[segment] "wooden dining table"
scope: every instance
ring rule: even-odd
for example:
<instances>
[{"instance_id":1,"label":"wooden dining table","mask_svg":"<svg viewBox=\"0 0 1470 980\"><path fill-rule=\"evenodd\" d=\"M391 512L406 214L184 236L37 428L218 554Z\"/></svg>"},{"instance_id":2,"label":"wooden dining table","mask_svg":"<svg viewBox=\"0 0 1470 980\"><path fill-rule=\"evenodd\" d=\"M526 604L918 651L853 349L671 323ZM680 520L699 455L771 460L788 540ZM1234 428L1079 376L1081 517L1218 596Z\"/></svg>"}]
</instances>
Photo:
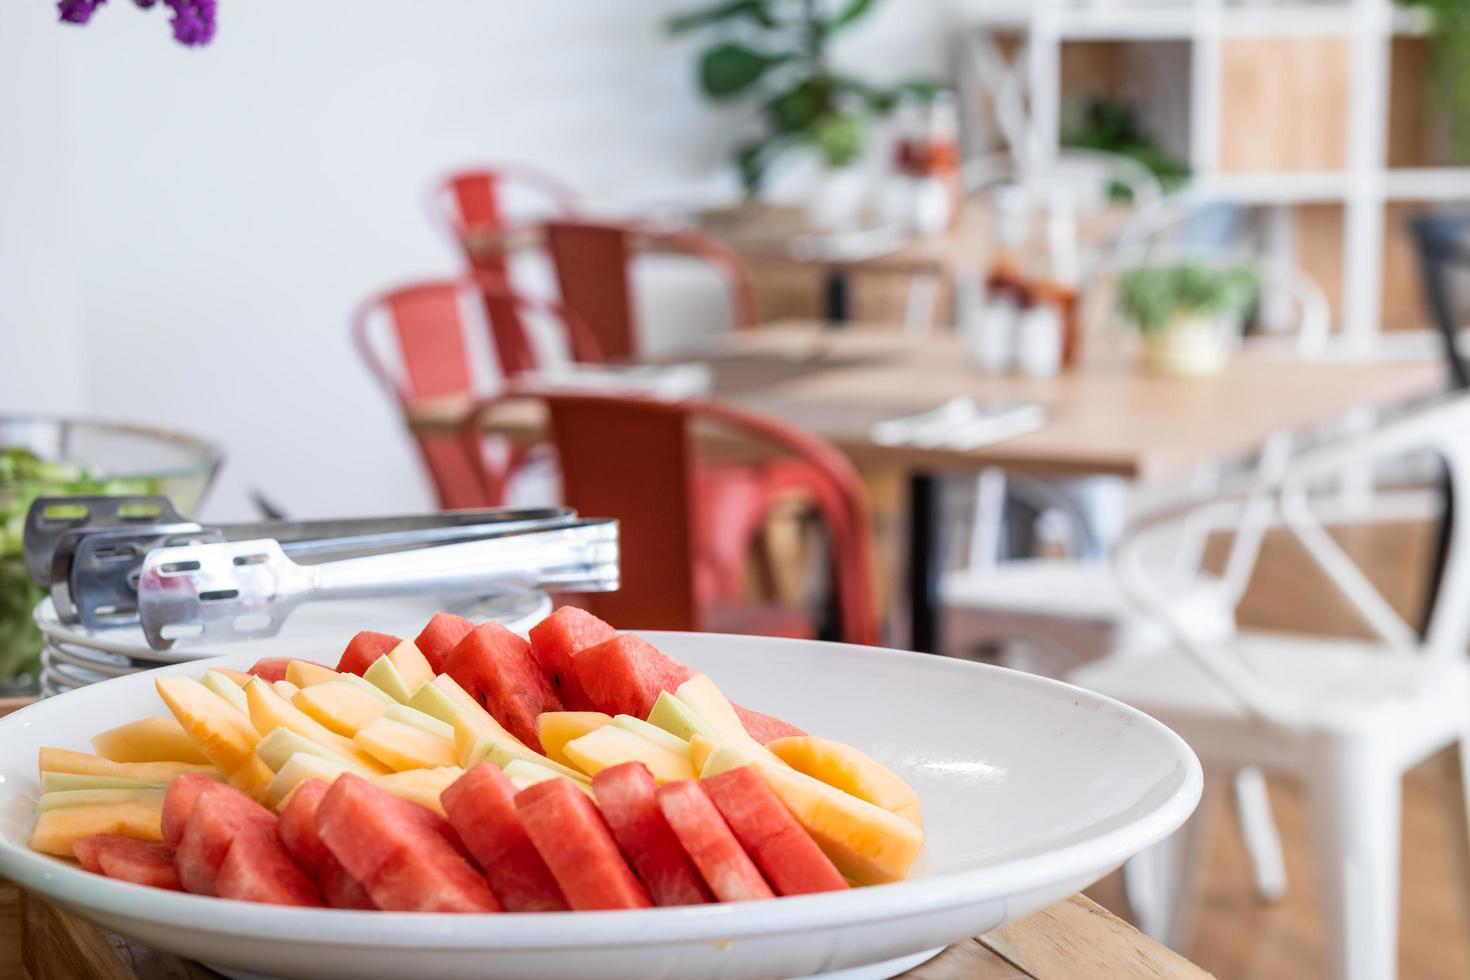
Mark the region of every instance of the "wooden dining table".
<instances>
[{"instance_id":1,"label":"wooden dining table","mask_svg":"<svg viewBox=\"0 0 1470 980\"><path fill-rule=\"evenodd\" d=\"M938 637L939 538L938 475L972 473L991 467L1037 476L1113 476L1135 481L1154 481L1185 474L1202 465L1246 457L1260 449L1275 433L1308 431L1344 417L1353 410L1390 408L1432 395L1445 387L1444 363L1430 356L1384 360L1345 354L1305 361L1280 343L1246 343L1217 376L1165 379L1141 374L1123 351L1096 350L1076 368L1050 380L985 374L973 367L960 340L952 335L913 337L890 325L853 324L837 331L815 322L788 322L724 336L679 358L707 366L714 398L778 418L829 441L860 466L901 470L908 476L910 543L907 575L912 649L934 652ZM967 449L882 444L873 438L873 424L930 410L955 397L1036 404L1046 411L1046 424L1028 434ZM409 411L409 426L420 432L448 432L461 425L469 405L457 397L423 402ZM487 429L514 439L534 439L545 431L538 406L514 403L484 419Z\"/></svg>"}]
</instances>

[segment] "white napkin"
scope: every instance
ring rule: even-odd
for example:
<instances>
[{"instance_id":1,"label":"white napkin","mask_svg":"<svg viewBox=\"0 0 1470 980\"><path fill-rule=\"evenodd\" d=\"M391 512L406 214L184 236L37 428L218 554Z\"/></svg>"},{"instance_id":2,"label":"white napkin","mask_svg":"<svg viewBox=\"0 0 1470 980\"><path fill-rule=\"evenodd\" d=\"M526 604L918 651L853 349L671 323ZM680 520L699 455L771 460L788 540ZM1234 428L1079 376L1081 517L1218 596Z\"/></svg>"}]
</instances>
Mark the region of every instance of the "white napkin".
<instances>
[{"instance_id":1,"label":"white napkin","mask_svg":"<svg viewBox=\"0 0 1470 980\"><path fill-rule=\"evenodd\" d=\"M931 410L915 415L882 421L872 426L870 436L876 444L894 446L908 445L917 447L966 451L1013 438L1045 426L1048 414L1042 405L1009 401L992 401L980 404L967 397L957 397Z\"/></svg>"},{"instance_id":2,"label":"white napkin","mask_svg":"<svg viewBox=\"0 0 1470 980\"><path fill-rule=\"evenodd\" d=\"M707 396L712 392L712 377L708 365L694 363L670 365L596 365L568 364L542 370L525 372L518 380L523 387L556 392L573 393L641 395L672 401Z\"/></svg>"}]
</instances>

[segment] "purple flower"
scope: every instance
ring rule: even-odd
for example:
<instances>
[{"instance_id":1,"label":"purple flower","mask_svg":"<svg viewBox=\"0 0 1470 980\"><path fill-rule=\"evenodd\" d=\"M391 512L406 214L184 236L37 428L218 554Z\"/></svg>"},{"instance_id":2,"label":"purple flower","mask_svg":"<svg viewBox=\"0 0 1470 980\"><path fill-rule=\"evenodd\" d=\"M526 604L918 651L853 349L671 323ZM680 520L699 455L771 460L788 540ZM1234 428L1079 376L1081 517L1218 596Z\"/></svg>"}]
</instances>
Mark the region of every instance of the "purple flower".
<instances>
[{"instance_id":1,"label":"purple flower","mask_svg":"<svg viewBox=\"0 0 1470 980\"><path fill-rule=\"evenodd\" d=\"M216 27L216 0L165 0L175 13L171 23L175 40L187 46L201 46L207 44L214 35Z\"/></svg>"},{"instance_id":2,"label":"purple flower","mask_svg":"<svg viewBox=\"0 0 1470 980\"><path fill-rule=\"evenodd\" d=\"M80 25L88 23L96 8L106 0L59 0L58 7L61 21Z\"/></svg>"}]
</instances>

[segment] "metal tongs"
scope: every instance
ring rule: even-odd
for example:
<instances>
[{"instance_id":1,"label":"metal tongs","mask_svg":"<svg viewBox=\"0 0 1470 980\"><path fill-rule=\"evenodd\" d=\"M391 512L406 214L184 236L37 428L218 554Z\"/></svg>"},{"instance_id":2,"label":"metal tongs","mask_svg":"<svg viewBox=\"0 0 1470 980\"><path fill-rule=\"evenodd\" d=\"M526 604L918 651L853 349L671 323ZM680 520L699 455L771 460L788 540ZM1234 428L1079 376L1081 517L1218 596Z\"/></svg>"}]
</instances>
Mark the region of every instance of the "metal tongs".
<instances>
[{"instance_id":1,"label":"metal tongs","mask_svg":"<svg viewBox=\"0 0 1470 980\"><path fill-rule=\"evenodd\" d=\"M38 497L27 514L23 551L27 567L38 584L49 586L59 619L94 631L140 625L151 647L167 650L176 641L221 642L274 635L298 604L317 599L378 598L408 595L467 596L519 590L610 591L619 587L617 522L583 519L567 508L496 509L384 518L204 525L185 520L166 497L150 496Z\"/></svg>"}]
</instances>

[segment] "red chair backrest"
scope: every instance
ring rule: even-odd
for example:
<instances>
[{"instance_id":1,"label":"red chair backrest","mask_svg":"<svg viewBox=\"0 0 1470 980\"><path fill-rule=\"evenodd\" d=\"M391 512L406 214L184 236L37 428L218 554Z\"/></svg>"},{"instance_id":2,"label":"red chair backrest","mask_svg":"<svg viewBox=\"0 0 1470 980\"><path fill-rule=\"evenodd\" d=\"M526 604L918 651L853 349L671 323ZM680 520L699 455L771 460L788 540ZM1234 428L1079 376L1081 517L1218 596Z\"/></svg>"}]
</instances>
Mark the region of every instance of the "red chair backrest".
<instances>
[{"instance_id":1,"label":"red chair backrest","mask_svg":"<svg viewBox=\"0 0 1470 980\"><path fill-rule=\"evenodd\" d=\"M404 410L423 401L451 396L473 398L487 393L477 389L465 308L480 298L514 312L519 322L526 315L548 316L559 321L573 350L596 352L587 329L560 303L535 301L501 291L482 279L473 276L456 279L431 280L401 287L373 297L358 308L352 323L354 341L369 370ZM484 468L467 461L455 434L414 436L442 509L490 506L500 503L505 472L496 479L489 479ZM502 368L497 378L487 364L481 378L496 388L510 375L503 369L507 359L516 366L535 366L535 354L524 333L507 338L493 330L497 351L508 349L510 358L499 354ZM373 322L381 317L390 327L389 338L402 369L396 373L381 356L373 335Z\"/></svg>"},{"instance_id":2,"label":"red chair backrest","mask_svg":"<svg viewBox=\"0 0 1470 980\"><path fill-rule=\"evenodd\" d=\"M588 325L606 356L620 360L635 359L640 349L637 316L634 308L632 282L634 262L639 254L658 251L673 252L701 259L720 273L730 293L735 324L740 328L756 325L758 314L753 286L743 263L728 247L708 236L681 229L666 229L642 224L599 222L560 218L543 224L546 248L552 260L563 301Z\"/></svg>"},{"instance_id":3,"label":"red chair backrest","mask_svg":"<svg viewBox=\"0 0 1470 980\"><path fill-rule=\"evenodd\" d=\"M514 292L505 254L469 246L472 236L503 230L510 219L503 198L507 187L524 187L549 203L552 214L572 214L576 193L552 175L522 164L504 164L451 173L432 186L432 210L449 226L464 254L468 265L488 284L484 302L498 357L510 375L535 366L518 360L521 351L530 350L526 325L515 303L502 295Z\"/></svg>"},{"instance_id":4,"label":"red chair backrest","mask_svg":"<svg viewBox=\"0 0 1470 980\"><path fill-rule=\"evenodd\" d=\"M842 454L814 437L773 420L709 401L669 402L624 396L514 392L486 401L468 415L461 432L468 460L480 459L481 427L486 415L507 401L534 399L546 404L563 481L563 500L583 514L620 520L622 587L618 592L586 597L588 609L611 622L649 629L699 630L707 628L707 608L697 583L696 546L700 516L695 493L696 423L707 422L780 450L810 466L820 488L816 502L829 531L844 640L869 645L877 641L872 579L873 569L866 495L858 475Z\"/></svg>"}]
</instances>

